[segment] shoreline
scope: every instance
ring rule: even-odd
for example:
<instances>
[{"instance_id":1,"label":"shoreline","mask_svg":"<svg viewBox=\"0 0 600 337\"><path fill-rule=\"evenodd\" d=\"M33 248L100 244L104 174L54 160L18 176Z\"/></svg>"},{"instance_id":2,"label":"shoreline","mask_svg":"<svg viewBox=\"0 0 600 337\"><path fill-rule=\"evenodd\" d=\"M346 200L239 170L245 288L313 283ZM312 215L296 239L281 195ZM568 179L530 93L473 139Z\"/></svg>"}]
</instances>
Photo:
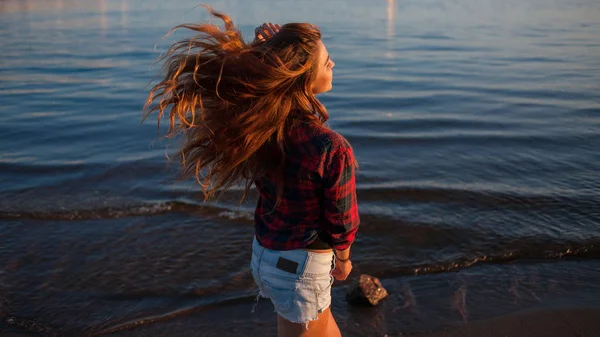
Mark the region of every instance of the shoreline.
<instances>
[{"instance_id":1,"label":"shoreline","mask_svg":"<svg viewBox=\"0 0 600 337\"><path fill-rule=\"evenodd\" d=\"M537 309L501 316L469 322L462 326L445 328L437 331L404 333L392 333L383 336L392 337L396 336L423 337L547 337L589 337L600 336L600 308L575 307L571 308L551 309ZM145 336L162 335L166 326L179 326L182 322L194 317L180 318L130 329L99 336L136 336L141 335ZM275 333L275 327L258 326L255 321L247 320L232 330L241 332L238 334L232 333L228 336L263 336L266 331ZM0 324L0 337L22 337L45 336L44 334L28 331ZM343 336L359 336L347 328L342 330ZM188 336L213 336L204 332L197 335L184 334ZM244 328L247 323L251 325ZM189 316L197 316L193 314Z\"/></svg>"}]
</instances>

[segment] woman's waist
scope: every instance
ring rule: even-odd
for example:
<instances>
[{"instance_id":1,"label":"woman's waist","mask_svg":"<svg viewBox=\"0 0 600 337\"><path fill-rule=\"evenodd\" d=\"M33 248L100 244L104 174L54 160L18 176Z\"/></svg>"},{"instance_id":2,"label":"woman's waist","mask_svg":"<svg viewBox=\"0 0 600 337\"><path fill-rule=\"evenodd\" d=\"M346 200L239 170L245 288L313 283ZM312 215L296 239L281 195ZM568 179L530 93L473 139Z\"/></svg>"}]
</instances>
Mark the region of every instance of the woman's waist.
<instances>
[{"instance_id":1,"label":"woman's waist","mask_svg":"<svg viewBox=\"0 0 600 337\"><path fill-rule=\"evenodd\" d=\"M333 249L332 248L326 249L314 249L304 248L302 249L308 252L317 253L321 253L325 254L327 253L331 254L333 251Z\"/></svg>"},{"instance_id":2,"label":"woman's waist","mask_svg":"<svg viewBox=\"0 0 600 337\"><path fill-rule=\"evenodd\" d=\"M303 249L283 250L274 250L263 247L255 236L253 243L253 260L260 261L266 264L267 268L271 268L287 270L286 268L292 268L298 271L302 271L301 274L309 274L314 275L327 273L322 270L329 271L334 256L332 251L326 252L327 251L314 252Z\"/></svg>"},{"instance_id":3,"label":"woman's waist","mask_svg":"<svg viewBox=\"0 0 600 337\"><path fill-rule=\"evenodd\" d=\"M331 238L327 232L323 230L321 230L313 241L311 242L305 247L302 249L309 251L317 253L330 253L333 251L331 243Z\"/></svg>"},{"instance_id":4,"label":"woman's waist","mask_svg":"<svg viewBox=\"0 0 600 337\"><path fill-rule=\"evenodd\" d=\"M307 224L287 224L265 223L257 222L255 225L255 234L261 245L268 249L284 251L285 250L303 249L309 251L313 251L317 253L324 252L332 252L331 236L317 223Z\"/></svg>"}]
</instances>

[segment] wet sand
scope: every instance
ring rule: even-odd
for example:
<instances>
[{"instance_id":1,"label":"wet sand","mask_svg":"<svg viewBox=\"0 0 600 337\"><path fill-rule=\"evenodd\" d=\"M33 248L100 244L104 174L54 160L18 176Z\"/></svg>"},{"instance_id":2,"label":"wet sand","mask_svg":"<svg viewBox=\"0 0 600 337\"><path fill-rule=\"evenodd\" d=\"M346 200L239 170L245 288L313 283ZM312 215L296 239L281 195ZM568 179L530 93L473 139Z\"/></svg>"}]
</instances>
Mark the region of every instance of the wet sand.
<instances>
[{"instance_id":1,"label":"wet sand","mask_svg":"<svg viewBox=\"0 0 600 337\"><path fill-rule=\"evenodd\" d=\"M525 312L483 320L470 322L463 326L450 328L439 331L392 334L387 334L374 331L370 334L358 333L349 326L340 326L343 336L375 336L444 337L574 337L591 337L600 336L600 309L590 308L569 308L567 309L545 309ZM184 317L179 317L174 319L141 326L102 336L168 336L176 330L176 335L195 336L276 336L275 320L271 318L267 311L259 310L263 313L253 318L231 317L227 320L222 319L213 321L210 328L203 329L197 325L197 320L204 321L207 317L200 317L211 313L201 312ZM15 329L6 329L6 326L0 326L0 337L30 337L43 335ZM394 326L395 331L400 327ZM235 327L231 327L232 321Z\"/></svg>"},{"instance_id":2,"label":"wet sand","mask_svg":"<svg viewBox=\"0 0 600 337\"><path fill-rule=\"evenodd\" d=\"M417 337L505 337L532 337L536 336L545 337L591 337L600 336L600 309L574 308L570 309L548 310L541 310L516 314L484 320L469 323L462 327L454 328L443 331L411 335Z\"/></svg>"}]
</instances>

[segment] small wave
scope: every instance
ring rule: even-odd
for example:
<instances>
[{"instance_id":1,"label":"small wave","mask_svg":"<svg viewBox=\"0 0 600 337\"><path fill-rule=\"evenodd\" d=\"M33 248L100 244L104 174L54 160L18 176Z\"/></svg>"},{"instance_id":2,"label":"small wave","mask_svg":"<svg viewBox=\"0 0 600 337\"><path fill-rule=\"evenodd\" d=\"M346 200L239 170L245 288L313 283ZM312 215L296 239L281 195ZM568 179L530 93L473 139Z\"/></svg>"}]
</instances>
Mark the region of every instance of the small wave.
<instances>
[{"instance_id":1,"label":"small wave","mask_svg":"<svg viewBox=\"0 0 600 337\"><path fill-rule=\"evenodd\" d=\"M194 307L190 307L188 308L184 308L174 311L163 314L151 316L146 317L121 323L109 328L107 328L95 333L89 335L92 336L97 336L116 333L137 327L141 325L146 325L158 322L170 320L178 317L187 315L199 309Z\"/></svg>"},{"instance_id":2,"label":"small wave","mask_svg":"<svg viewBox=\"0 0 600 337\"><path fill-rule=\"evenodd\" d=\"M192 313L208 309L215 306L227 305L232 303L241 302L246 302L254 300L257 297L253 294L235 292L228 295L221 294L217 299L197 299L194 304L188 305L178 309L169 311L162 314L148 316L124 322L118 323L112 326L90 334L90 336L99 336L108 334L112 334L135 328L141 325L146 325L158 322L167 321L180 317L189 315Z\"/></svg>"},{"instance_id":3,"label":"small wave","mask_svg":"<svg viewBox=\"0 0 600 337\"><path fill-rule=\"evenodd\" d=\"M38 333L44 336L49 336L56 337L65 335L62 331L48 324L45 324L32 319L23 318L21 317L8 316L2 317L0 314L0 322L4 322L6 325L18 328L25 331L28 336L31 333ZM19 336L16 333L15 336Z\"/></svg>"},{"instance_id":4,"label":"small wave","mask_svg":"<svg viewBox=\"0 0 600 337\"><path fill-rule=\"evenodd\" d=\"M219 213L219 217L228 219L233 220L243 219L244 220L253 220L253 215L251 212L237 211L224 211Z\"/></svg>"},{"instance_id":5,"label":"small wave","mask_svg":"<svg viewBox=\"0 0 600 337\"><path fill-rule=\"evenodd\" d=\"M446 261L441 261L434 263L428 263L396 267L385 271L380 274L383 277L430 274L449 272L453 272L471 267L478 264L498 264L518 262L543 261L551 262L568 258L591 259L600 259L600 238L586 242L574 243L553 244L516 242L510 246L523 247L521 248L508 249L503 253L491 254L467 257Z\"/></svg>"},{"instance_id":6,"label":"small wave","mask_svg":"<svg viewBox=\"0 0 600 337\"><path fill-rule=\"evenodd\" d=\"M90 169L90 168L94 167L102 169L109 167L106 165L102 166L98 165L86 164L78 162L76 163L66 163L62 162L54 165L50 164L30 164L19 161L12 161L6 158L2 158L0 161L0 171L7 175L16 173L21 174L29 174L33 175L38 174L43 174L47 175L56 174L75 173Z\"/></svg>"},{"instance_id":7,"label":"small wave","mask_svg":"<svg viewBox=\"0 0 600 337\"><path fill-rule=\"evenodd\" d=\"M433 117L426 117L405 119L391 118L380 120L374 119L366 120L362 119L358 120L352 120L338 121L338 125L342 128L351 130L355 133L365 134L365 129L371 130L371 135L376 135L380 133L391 133L398 134L399 130L408 135L412 132L432 132L434 129L437 135L438 130L468 131L487 132L496 130L500 130L504 132L508 129L512 131L518 130L522 125L508 121L500 121L475 119L432 116Z\"/></svg>"},{"instance_id":8,"label":"small wave","mask_svg":"<svg viewBox=\"0 0 600 337\"><path fill-rule=\"evenodd\" d=\"M426 132L413 134L389 133L373 133L351 134L345 136L352 144L364 147L373 146L380 146L385 143L388 146L392 146L412 144L454 144L458 145L463 144L471 144L475 143L488 146L492 145L507 146L515 146L528 145L533 143L548 146L557 146L568 147L577 146L584 138L588 141L597 141L600 136L592 132L585 134L575 134L558 136L551 134L512 132L505 132L499 131L472 131L466 132L460 131L438 132Z\"/></svg>"},{"instance_id":9,"label":"small wave","mask_svg":"<svg viewBox=\"0 0 600 337\"><path fill-rule=\"evenodd\" d=\"M195 204L190 202L172 201L174 202L150 203L145 203L134 205L129 204L119 207L107 207L101 208L35 211L0 211L0 219L7 220L58 220L62 221L85 220L93 220L112 219L141 216L149 216L165 214L170 212L199 213L209 216L215 216L227 220L252 220L252 214L246 211L225 209L219 206L211 205Z\"/></svg>"},{"instance_id":10,"label":"small wave","mask_svg":"<svg viewBox=\"0 0 600 337\"><path fill-rule=\"evenodd\" d=\"M387 182L385 186L379 183L359 185L358 191L361 202L388 200L400 201L402 200L424 202L457 203L468 205L475 203L480 206L506 207L512 209L537 209L563 207L580 207L584 206L591 209L600 206L600 200L594 196L589 196L570 190L553 190L526 188L521 189L514 186L504 186L493 184L484 185L480 184L470 186L464 183L459 186L444 185L434 182L430 182L421 187L400 186Z\"/></svg>"},{"instance_id":11,"label":"small wave","mask_svg":"<svg viewBox=\"0 0 600 337\"><path fill-rule=\"evenodd\" d=\"M106 219L111 219L136 216L149 215L156 215L166 213L174 209L174 203L162 203L154 204L131 206L119 209L110 207L106 208L92 209L70 210L32 211L0 211L0 219L13 220L17 219L40 220L83 220Z\"/></svg>"}]
</instances>

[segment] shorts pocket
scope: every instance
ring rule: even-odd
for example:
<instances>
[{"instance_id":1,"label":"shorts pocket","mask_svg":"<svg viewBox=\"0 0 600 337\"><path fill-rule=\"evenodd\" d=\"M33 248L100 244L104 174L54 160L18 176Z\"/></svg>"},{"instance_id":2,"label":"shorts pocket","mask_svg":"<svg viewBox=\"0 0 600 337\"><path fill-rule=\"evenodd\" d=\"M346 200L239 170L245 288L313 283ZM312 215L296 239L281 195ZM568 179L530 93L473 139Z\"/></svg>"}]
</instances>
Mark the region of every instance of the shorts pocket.
<instances>
[{"instance_id":1,"label":"shorts pocket","mask_svg":"<svg viewBox=\"0 0 600 337\"><path fill-rule=\"evenodd\" d=\"M295 288L292 289L284 288L280 285L278 286L273 284L267 280L261 279L264 287L263 291L266 296L269 297L274 306L276 311L282 315L288 313L292 311L296 292Z\"/></svg>"}]
</instances>

